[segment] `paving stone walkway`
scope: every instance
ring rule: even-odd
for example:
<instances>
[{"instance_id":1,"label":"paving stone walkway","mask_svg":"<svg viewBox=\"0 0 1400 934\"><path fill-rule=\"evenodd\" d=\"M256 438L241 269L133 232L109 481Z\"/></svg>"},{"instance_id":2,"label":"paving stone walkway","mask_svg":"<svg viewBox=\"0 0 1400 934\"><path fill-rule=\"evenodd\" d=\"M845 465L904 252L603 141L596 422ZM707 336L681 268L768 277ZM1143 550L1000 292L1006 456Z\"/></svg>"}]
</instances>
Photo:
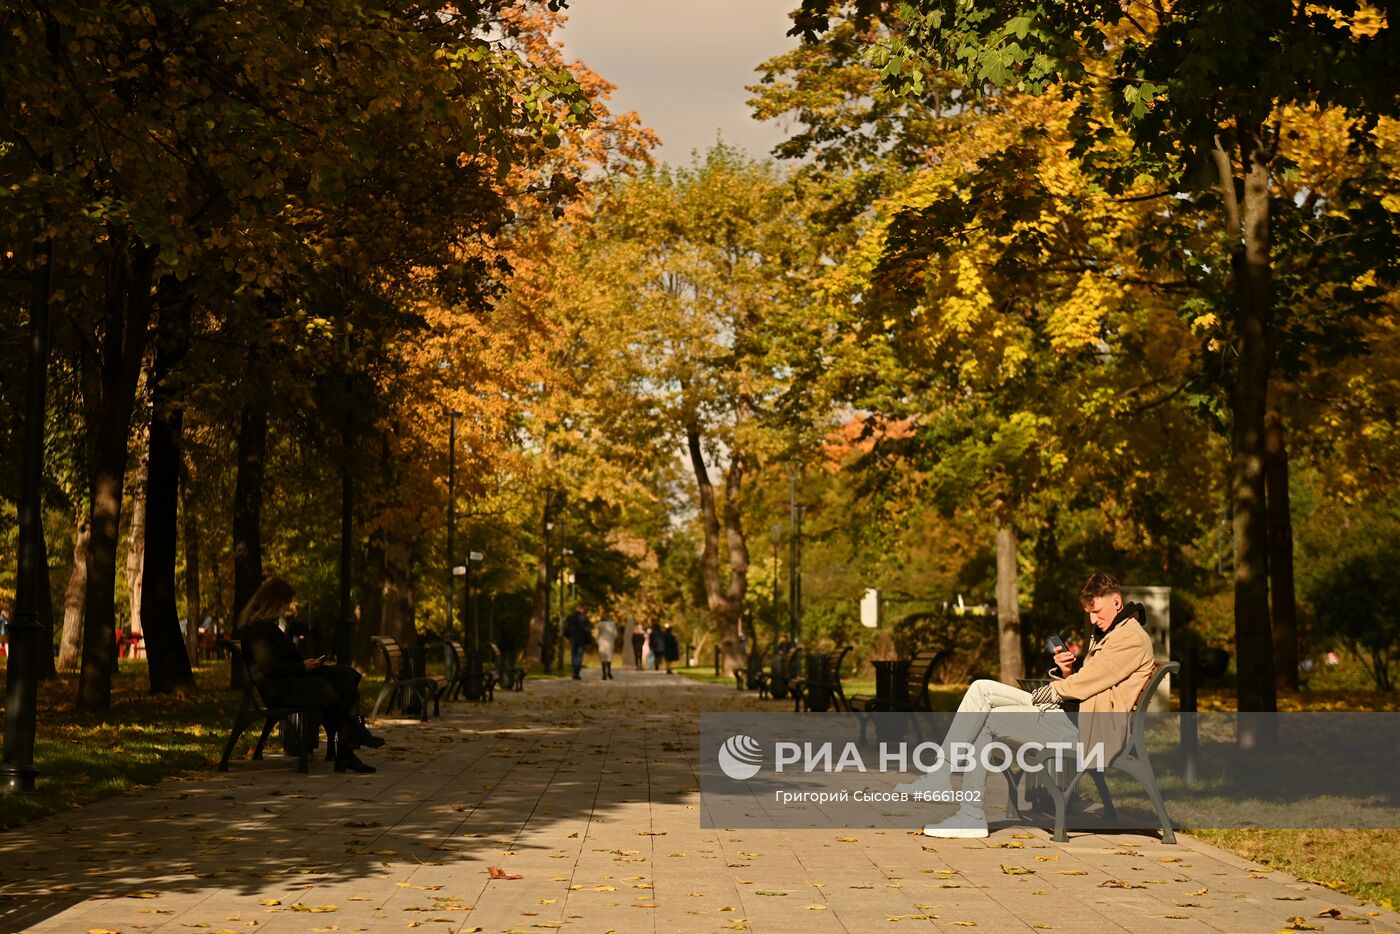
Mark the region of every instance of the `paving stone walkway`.
<instances>
[{"instance_id":1,"label":"paving stone walkway","mask_svg":"<svg viewBox=\"0 0 1400 934\"><path fill-rule=\"evenodd\" d=\"M530 681L524 693L501 693L494 704L453 703L433 722L386 720L377 728L390 744L371 756L377 775L338 775L318 760L309 775L296 775L291 759L235 760L230 772L191 775L0 834L0 931L202 934L422 930L425 934L510 931L653 932L804 932L928 929L944 931L1275 932L1297 917L1322 931L1400 931L1400 916L1238 858L1185 836L1173 847L1141 835L1080 835L1055 845L1043 831L1006 827L979 841L935 841L903 831L731 831L701 829L695 760L699 710L758 709L754 695L662 674L619 671L616 681L600 682L594 669L583 680ZM1318 918L1335 907L1344 919Z\"/></svg>"}]
</instances>

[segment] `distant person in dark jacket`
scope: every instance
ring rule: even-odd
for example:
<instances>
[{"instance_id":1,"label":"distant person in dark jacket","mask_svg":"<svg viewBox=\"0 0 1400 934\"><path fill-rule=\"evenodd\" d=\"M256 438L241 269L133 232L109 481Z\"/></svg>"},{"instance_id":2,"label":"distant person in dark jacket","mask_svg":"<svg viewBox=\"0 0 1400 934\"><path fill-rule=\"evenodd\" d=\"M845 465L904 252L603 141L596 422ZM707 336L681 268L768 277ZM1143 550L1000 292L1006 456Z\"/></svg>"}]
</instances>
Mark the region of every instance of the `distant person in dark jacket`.
<instances>
[{"instance_id":1,"label":"distant person in dark jacket","mask_svg":"<svg viewBox=\"0 0 1400 934\"><path fill-rule=\"evenodd\" d=\"M376 769L357 758L354 751L359 746L379 747L384 741L370 734L359 715L359 673L347 665L325 665L322 658L305 659L292 640L279 625L279 621L292 606L296 591L289 583L279 577L269 577L260 587L239 616L238 635L256 687L268 705L320 706L327 735L335 746L335 771L369 773Z\"/></svg>"},{"instance_id":2,"label":"distant person in dark jacket","mask_svg":"<svg viewBox=\"0 0 1400 934\"><path fill-rule=\"evenodd\" d=\"M571 647L572 676L574 680L580 680L585 653L593 638L591 625L586 613L586 606L579 604L564 622L564 634Z\"/></svg>"},{"instance_id":3,"label":"distant person in dark jacket","mask_svg":"<svg viewBox=\"0 0 1400 934\"><path fill-rule=\"evenodd\" d=\"M631 638L635 669L639 671L643 670L643 650L647 640L647 636L640 623L634 623Z\"/></svg>"},{"instance_id":4,"label":"distant person in dark jacket","mask_svg":"<svg viewBox=\"0 0 1400 934\"><path fill-rule=\"evenodd\" d=\"M666 625L663 632L664 654L667 674L673 674L673 664L679 660L680 654L678 640L670 625Z\"/></svg>"},{"instance_id":5,"label":"distant person in dark jacket","mask_svg":"<svg viewBox=\"0 0 1400 934\"><path fill-rule=\"evenodd\" d=\"M653 669L659 671L664 660L666 643L664 631L659 624L654 624L649 628L647 644L651 654L653 665Z\"/></svg>"}]
</instances>

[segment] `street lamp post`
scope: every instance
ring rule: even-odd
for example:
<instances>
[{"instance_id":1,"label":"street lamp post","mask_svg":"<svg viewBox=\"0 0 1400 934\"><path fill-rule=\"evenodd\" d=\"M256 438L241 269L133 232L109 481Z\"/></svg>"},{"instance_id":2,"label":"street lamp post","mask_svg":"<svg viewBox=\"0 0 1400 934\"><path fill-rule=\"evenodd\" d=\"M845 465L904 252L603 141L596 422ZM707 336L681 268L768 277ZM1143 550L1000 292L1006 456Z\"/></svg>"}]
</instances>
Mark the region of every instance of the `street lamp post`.
<instances>
[{"instance_id":1,"label":"street lamp post","mask_svg":"<svg viewBox=\"0 0 1400 934\"><path fill-rule=\"evenodd\" d=\"M443 630L446 634L452 631L454 612L454 570L456 566L455 545L455 458L456 420L462 416L461 412L449 410L449 478L447 532L447 565L448 569L446 603L446 623Z\"/></svg>"},{"instance_id":2,"label":"street lamp post","mask_svg":"<svg viewBox=\"0 0 1400 934\"><path fill-rule=\"evenodd\" d=\"M789 600L789 640L796 644L800 632L801 614L801 528L803 507L798 504L796 493L797 468L790 463L787 468L790 481Z\"/></svg>"},{"instance_id":3,"label":"street lamp post","mask_svg":"<svg viewBox=\"0 0 1400 934\"><path fill-rule=\"evenodd\" d=\"M772 620L775 643L781 636L781 624L779 610L778 572L778 552L782 534L782 528L780 524L775 523L769 527L772 547Z\"/></svg>"}]
</instances>

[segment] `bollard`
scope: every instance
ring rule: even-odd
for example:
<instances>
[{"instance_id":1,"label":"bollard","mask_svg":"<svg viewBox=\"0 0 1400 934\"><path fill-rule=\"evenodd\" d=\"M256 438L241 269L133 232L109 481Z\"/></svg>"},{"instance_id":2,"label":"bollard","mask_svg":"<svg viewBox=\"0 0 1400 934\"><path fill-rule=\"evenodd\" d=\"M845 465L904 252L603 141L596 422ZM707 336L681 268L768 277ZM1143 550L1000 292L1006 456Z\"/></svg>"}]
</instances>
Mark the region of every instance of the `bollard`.
<instances>
[{"instance_id":1,"label":"bollard","mask_svg":"<svg viewBox=\"0 0 1400 934\"><path fill-rule=\"evenodd\" d=\"M721 672L721 648L717 645L714 649L714 673L716 677L719 677Z\"/></svg>"}]
</instances>

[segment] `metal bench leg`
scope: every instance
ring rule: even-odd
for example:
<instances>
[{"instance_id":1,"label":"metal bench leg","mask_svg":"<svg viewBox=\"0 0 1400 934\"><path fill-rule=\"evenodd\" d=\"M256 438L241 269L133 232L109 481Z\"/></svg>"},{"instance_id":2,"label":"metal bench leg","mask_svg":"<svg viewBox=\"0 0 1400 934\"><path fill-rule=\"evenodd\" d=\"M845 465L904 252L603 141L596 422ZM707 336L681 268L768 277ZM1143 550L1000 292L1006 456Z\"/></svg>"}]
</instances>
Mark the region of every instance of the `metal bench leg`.
<instances>
[{"instance_id":1,"label":"metal bench leg","mask_svg":"<svg viewBox=\"0 0 1400 934\"><path fill-rule=\"evenodd\" d=\"M237 742L249 724L245 722L240 718L236 723L226 744L220 761L217 767L218 771L226 773L229 769L229 762Z\"/></svg>"},{"instance_id":2,"label":"metal bench leg","mask_svg":"<svg viewBox=\"0 0 1400 934\"><path fill-rule=\"evenodd\" d=\"M1163 843L1176 844L1176 838L1163 800L1157 787L1154 774L1149 763L1141 759L1135 758L1126 761L1120 760L1115 766L1135 777L1146 791L1154 806L1163 834Z\"/></svg>"},{"instance_id":3,"label":"metal bench leg","mask_svg":"<svg viewBox=\"0 0 1400 934\"><path fill-rule=\"evenodd\" d=\"M380 691L372 710L371 717L378 717L382 706L384 702L395 690L394 686L386 684Z\"/></svg>"},{"instance_id":4,"label":"metal bench leg","mask_svg":"<svg viewBox=\"0 0 1400 934\"><path fill-rule=\"evenodd\" d=\"M1103 805L1103 815L1105 820L1111 821L1116 819L1116 810L1113 804L1111 796L1105 781L1105 777L1103 772L1096 770L1090 773Z\"/></svg>"},{"instance_id":5,"label":"metal bench leg","mask_svg":"<svg viewBox=\"0 0 1400 934\"><path fill-rule=\"evenodd\" d=\"M268 717L265 721L261 734L253 753L252 758L255 760L262 760L262 755L263 749L276 719Z\"/></svg>"}]
</instances>

